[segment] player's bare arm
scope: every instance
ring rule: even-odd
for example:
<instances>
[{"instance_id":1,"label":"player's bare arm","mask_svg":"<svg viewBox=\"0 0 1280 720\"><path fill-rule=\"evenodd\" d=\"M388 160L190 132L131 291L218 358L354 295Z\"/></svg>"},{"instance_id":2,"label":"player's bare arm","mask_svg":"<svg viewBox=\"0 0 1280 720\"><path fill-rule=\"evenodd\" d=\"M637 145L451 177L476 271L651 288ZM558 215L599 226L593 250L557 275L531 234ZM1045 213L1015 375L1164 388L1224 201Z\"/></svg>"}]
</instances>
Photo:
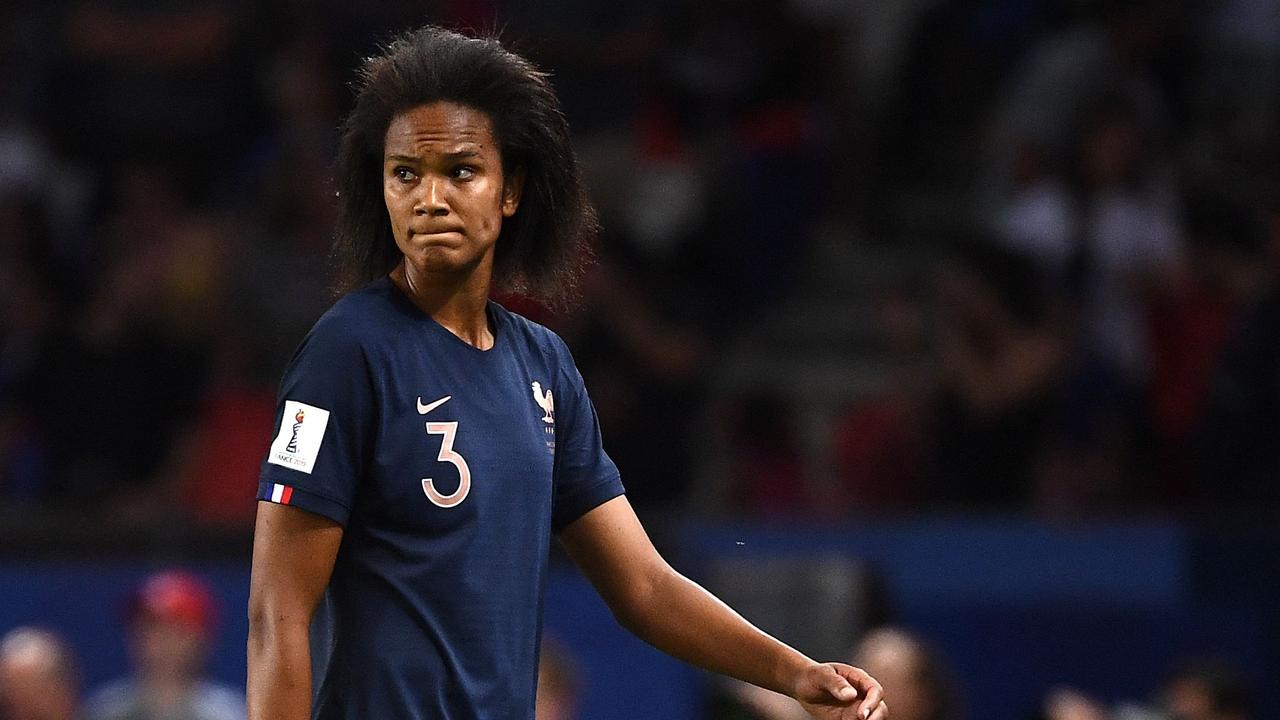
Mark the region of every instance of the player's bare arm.
<instances>
[{"instance_id":1,"label":"player's bare arm","mask_svg":"<svg viewBox=\"0 0 1280 720\"><path fill-rule=\"evenodd\" d=\"M260 502L255 529L249 609L247 700L250 720L309 720L311 716L312 692L309 629L313 615L330 577L343 533L342 527L332 520L289 506Z\"/></svg>"},{"instance_id":2,"label":"player's bare arm","mask_svg":"<svg viewBox=\"0 0 1280 720\"><path fill-rule=\"evenodd\" d=\"M840 663L818 663L758 629L704 589L675 571L656 551L624 495L595 508L560 532L561 543L604 599L622 625L657 648L697 666L791 696L816 717L837 720L885 720L888 716L880 684L860 669Z\"/></svg>"}]
</instances>

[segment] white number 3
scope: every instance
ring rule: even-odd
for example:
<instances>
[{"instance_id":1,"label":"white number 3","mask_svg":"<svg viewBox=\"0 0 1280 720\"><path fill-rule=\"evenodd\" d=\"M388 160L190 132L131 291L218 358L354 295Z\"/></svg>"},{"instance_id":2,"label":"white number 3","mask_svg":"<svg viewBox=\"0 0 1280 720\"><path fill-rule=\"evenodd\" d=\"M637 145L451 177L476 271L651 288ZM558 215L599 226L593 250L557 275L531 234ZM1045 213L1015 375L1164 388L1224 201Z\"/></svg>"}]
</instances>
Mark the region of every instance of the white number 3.
<instances>
[{"instance_id":1,"label":"white number 3","mask_svg":"<svg viewBox=\"0 0 1280 720\"><path fill-rule=\"evenodd\" d=\"M423 478L422 483L424 493L432 503L442 508L453 508L465 500L469 492L471 484L471 474L465 458L452 449L458 425L456 422L426 422L426 433L434 435L441 435L443 439L438 457L439 461L451 463L457 468L459 476L459 485L453 493L446 495L436 490L431 478Z\"/></svg>"}]
</instances>

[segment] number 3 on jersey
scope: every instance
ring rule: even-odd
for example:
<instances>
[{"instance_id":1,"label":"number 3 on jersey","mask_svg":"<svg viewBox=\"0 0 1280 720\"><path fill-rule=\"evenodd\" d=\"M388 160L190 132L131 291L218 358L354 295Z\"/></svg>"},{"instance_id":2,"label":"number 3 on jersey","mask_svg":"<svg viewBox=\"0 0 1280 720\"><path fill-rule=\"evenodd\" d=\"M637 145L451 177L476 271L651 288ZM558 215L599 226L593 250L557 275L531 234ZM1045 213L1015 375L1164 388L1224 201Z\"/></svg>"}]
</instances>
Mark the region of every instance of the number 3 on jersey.
<instances>
[{"instance_id":1,"label":"number 3 on jersey","mask_svg":"<svg viewBox=\"0 0 1280 720\"><path fill-rule=\"evenodd\" d=\"M435 489L432 479L425 477L422 481L422 487L428 499L434 504L442 508L452 508L463 502L468 495L471 483L471 474L465 458L452 449L459 423L455 422L426 422L426 433L433 435L442 435L442 442L438 457L439 461L451 463L458 469L459 483L455 491L447 495L441 493Z\"/></svg>"}]
</instances>

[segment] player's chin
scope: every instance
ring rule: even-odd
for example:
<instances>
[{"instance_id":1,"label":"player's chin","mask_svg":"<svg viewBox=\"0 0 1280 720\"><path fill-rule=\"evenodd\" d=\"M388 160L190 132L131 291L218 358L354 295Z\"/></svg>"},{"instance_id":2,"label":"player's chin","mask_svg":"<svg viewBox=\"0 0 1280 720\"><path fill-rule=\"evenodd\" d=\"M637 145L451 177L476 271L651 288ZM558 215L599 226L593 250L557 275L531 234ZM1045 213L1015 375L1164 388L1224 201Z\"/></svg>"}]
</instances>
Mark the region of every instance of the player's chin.
<instances>
[{"instance_id":1,"label":"player's chin","mask_svg":"<svg viewBox=\"0 0 1280 720\"><path fill-rule=\"evenodd\" d=\"M437 240L426 240L416 237L407 242L401 244L401 250L412 264L422 269L442 269L459 264L466 253L459 243L454 243Z\"/></svg>"},{"instance_id":2,"label":"player's chin","mask_svg":"<svg viewBox=\"0 0 1280 720\"><path fill-rule=\"evenodd\" d=\"M478 265L477 258L465 247L457 247L439 243L432 243L415 248L410 252L405 254L409 262L422 275L451 275L470 272Z\"/></svg>"}]
</instances>

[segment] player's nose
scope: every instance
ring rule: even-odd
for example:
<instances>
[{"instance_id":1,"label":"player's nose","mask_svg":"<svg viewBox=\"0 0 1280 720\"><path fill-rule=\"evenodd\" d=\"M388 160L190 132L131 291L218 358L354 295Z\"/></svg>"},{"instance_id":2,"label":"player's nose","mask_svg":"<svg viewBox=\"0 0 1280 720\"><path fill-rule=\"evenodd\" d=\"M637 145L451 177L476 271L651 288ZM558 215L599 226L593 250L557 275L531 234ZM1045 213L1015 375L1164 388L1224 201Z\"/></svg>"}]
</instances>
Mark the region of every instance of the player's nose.
<instances>
[{"instance_id":1,"label":"player's nose","mask_svg":"<svg viewBox=\"0 0 1280 720\"><path fill-rule=\"evenodd\" d=\"M444 190L441 179L430 177L426 177L420 185L418 193L413 210L415 215L436 217L449 215L449 209L444 197Z\"/></svg>"}]
</instances>

